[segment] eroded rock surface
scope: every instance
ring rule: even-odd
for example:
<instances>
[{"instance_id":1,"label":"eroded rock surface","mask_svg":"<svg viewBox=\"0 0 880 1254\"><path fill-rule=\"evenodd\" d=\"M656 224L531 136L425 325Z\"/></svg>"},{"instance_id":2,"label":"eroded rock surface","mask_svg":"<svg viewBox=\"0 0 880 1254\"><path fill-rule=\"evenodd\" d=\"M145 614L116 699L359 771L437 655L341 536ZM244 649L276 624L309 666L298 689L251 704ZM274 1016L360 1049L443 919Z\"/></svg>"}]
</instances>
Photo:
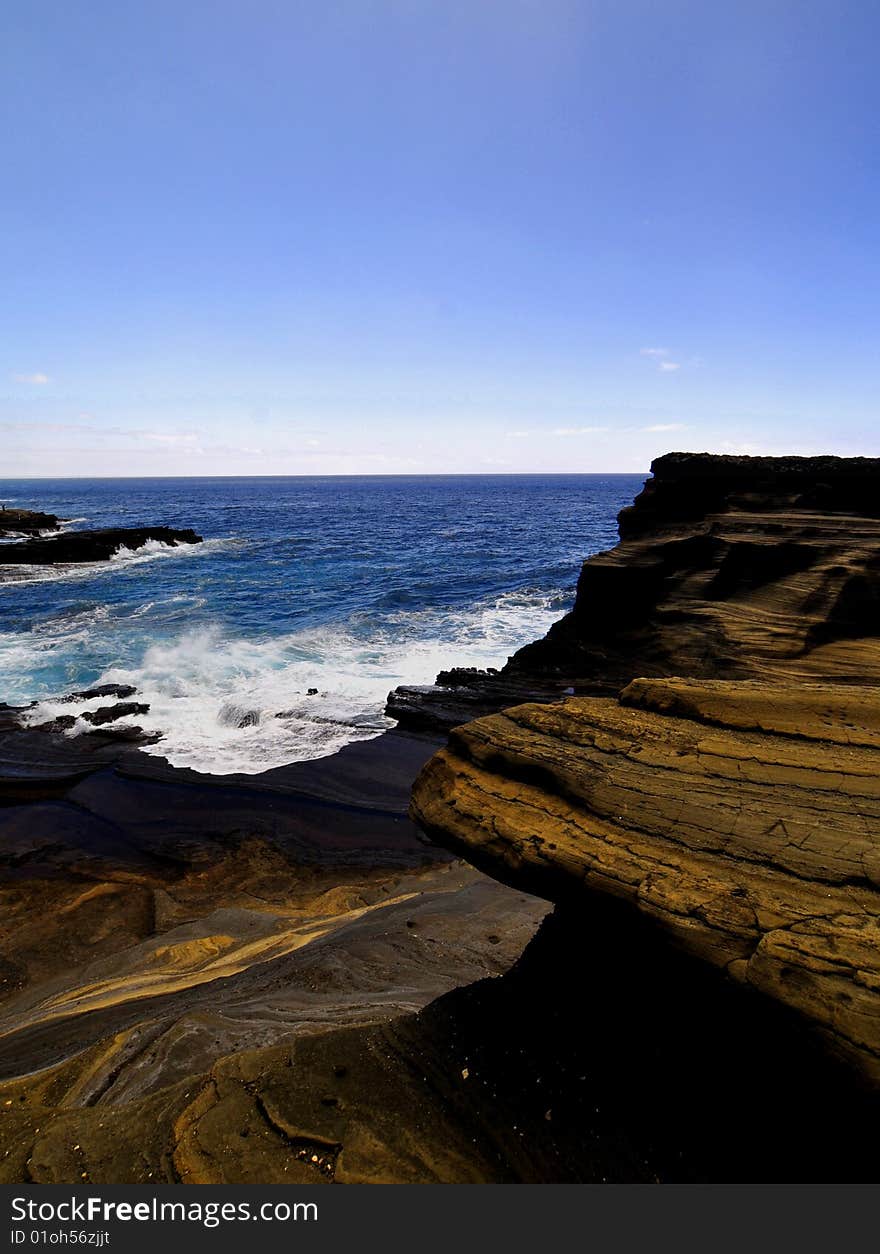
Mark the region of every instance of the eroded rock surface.
<instances>
[{"instance_id":1,"label":"eroded rock surface","mask_svg":"<svg viewBox=\"0 0 880 1254\"><path fill-rule=\"evenodd\" d=\"M877 1099L815 1050L797 1020L744 986L719 979L707 966L652 942L648 920L616 917L618 903L602 897L588 917L556 908L510 972L451 991L416 1014L336 1027L315 1021L307 1033L288 1034L264 1046L226 1052L209 1066L152 1091L127 1087L139 1059L169 1047L159 1035L133 1030L91 1047L55 1068L0 1086L0 1179L38 1181L275 1183L665 1181L853 1181L877 1178ZM189 1024L176 1040L178 1056L223 1020L217 1011ZM102 1090L98 1079L122 1064L123 1082Z\"/></svg>"},{"instance_id":2,"label":"eroded rock surface","mask_svg":"<svg viewBox=\"0 0 880 1254\"><path fill-rule=\"evenodd\" d=\"M76 737L20 726L20 711L0 711L0 1177L6 1180L311 1179L314 1136L302 1157L277 1130L260 1133L268 1100L256 1082L269 1065L250 1061L251 1051L293 1050L294 1037L382 1023L411 1013L460 984L503 973L518 957L547 910L547 903L511 890L424 842L406 816L410 783L436 742L394 733L349 747L335 757L276 769L258 777L204 777L141 754L112 735L115 722ZM237 1155L216 1146L228 1136ZM293 1162L305 1176L283 1174ZM102 690L98 698L128 695Z\"/></svg>"},{"instance_id":3,"label":"eroded rock surface","mask_svg":"<svg viewBox=\"0 0 880 1254\"><path fill-rule=\"evenodd\" d=\"M875 1083L880 1075L880 688L816 685L644 679L633 682L618 699L574 698L552 705L525 705L461 726L421 773L414 788L411 814L433 838L502 880L590 915L598 895L621 899L652 920L661 935L802 1015Z\"/></svg>"}]
</instances>

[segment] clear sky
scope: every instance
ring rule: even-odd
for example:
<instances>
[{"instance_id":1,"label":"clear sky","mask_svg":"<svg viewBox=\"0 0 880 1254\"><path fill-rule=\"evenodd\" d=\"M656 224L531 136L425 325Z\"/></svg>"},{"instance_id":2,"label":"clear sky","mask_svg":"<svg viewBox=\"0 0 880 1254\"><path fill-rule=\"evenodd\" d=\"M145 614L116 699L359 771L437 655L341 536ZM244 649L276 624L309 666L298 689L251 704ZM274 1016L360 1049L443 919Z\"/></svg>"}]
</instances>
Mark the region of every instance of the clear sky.
<instances>
[{"instance_id":1,"label":"clear sky","mask_svg":"<svg viewBox=\"0 0 880 1254\"><path fill-rule=\"evenodd\" d=\"M0 249L0 475L639 471L666 450L880 454L878 411L880 176L880 4L867 0L141 0L6 0L0 18L3 144Z\"/></svg>"}]
</instances>

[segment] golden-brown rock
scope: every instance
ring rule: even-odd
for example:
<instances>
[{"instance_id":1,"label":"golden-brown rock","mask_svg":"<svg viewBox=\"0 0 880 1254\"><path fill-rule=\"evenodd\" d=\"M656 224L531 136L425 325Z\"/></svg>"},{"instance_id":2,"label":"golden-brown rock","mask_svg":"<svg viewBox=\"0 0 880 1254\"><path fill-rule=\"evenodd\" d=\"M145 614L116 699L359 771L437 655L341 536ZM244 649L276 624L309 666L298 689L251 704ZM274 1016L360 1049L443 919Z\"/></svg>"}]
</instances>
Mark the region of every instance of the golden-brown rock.
<instances>
[{"instance_id":1,"label":"golden-brown rock","mask_svg":"<svg viewBox=\"0 0 880 1254\"><path fill-rule=\"evenodd\" d=\"M688 680L636 680L616 699L575 697L560 704L520 706L454 729L448 746L427 763L414 787L412 815L432 837L507 883L588 913L598 893L626 900L675 943L800 1013L867 1076L880 1077L880 688Z\"/></svg>"}]
</instances>

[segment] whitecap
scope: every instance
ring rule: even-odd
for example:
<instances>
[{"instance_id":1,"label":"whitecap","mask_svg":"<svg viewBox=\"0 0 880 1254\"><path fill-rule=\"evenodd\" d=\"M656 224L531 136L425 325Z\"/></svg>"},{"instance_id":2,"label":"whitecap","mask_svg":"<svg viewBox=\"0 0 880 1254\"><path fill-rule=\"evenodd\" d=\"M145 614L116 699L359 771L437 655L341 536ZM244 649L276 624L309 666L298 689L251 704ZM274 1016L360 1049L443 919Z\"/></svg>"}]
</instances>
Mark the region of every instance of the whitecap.
<instances>
[{"instance_id":1,"label":"whitecap","mask_svg":"<svg viewBox=\"0 0 880 1254\"><path fill-rule=\"evenodd\" d=\"M160 559L206 556L220 549L239 543L234 537L207 540L194 544L168 544L162 541L152 540L134 550L121 545L107 561L83 563L55 563L49 566L36 566L0 565L0 586L14 586L20 583L35 583L86 578L113 573Z\"/></svg>"},{"instance_id":2,"label":"whitecap","mask_svg":"<svg viewBox=\"0 0 880 1254\"><path fill-rule=\"evenodd\" d=\"M207 774L238 773L255 774L280 765L326 756L353 742L374 737L395 724L382 713L388 691L399 684L431 684L439 671L452 666L501 666L512 651L542 634L571 602L571 590L525 589L489 597L469 609L400 611L379 620L357 615L345 623L329 624L270 639L255 640L231 636L215 626L190 631L175 639L149 645L138 665L109 668L94 683L126 683L137 688L136 701L150 703L149 713L119 720L117 726L138 725L162 738L144 751ZM28 716L31 722L45 721L63 712L79 714L95 705L41 702ZM84 722L75 726L72 735L90 729Z\"/></svg>"}]
</instances>

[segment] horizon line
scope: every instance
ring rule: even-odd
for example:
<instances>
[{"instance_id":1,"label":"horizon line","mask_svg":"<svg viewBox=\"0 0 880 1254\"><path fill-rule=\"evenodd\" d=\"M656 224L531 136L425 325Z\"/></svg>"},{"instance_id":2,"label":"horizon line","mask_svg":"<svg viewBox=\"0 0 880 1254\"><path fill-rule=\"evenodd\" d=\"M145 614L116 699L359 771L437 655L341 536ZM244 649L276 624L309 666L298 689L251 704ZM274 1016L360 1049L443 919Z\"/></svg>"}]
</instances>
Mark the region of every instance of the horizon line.
<instances>
[{"instance_id":1,"label":"horizon line","mask_svg":"<svg viewBox=\"0 0 880 1254\"><path fill-rule=\"evenodd\" d=\"M324 479L371 478L378 479L401 478L454 478L477 477L513 478L534 477L593 477L615 475L631 477L651 473L650 467L643 471L493 471L421 472L364 472L265 474L171 475L34 475L0 476L0 482L88 481L101 480L183 480L202 479L207 480L270 479Z\"/></svg>"}]
</instances>

